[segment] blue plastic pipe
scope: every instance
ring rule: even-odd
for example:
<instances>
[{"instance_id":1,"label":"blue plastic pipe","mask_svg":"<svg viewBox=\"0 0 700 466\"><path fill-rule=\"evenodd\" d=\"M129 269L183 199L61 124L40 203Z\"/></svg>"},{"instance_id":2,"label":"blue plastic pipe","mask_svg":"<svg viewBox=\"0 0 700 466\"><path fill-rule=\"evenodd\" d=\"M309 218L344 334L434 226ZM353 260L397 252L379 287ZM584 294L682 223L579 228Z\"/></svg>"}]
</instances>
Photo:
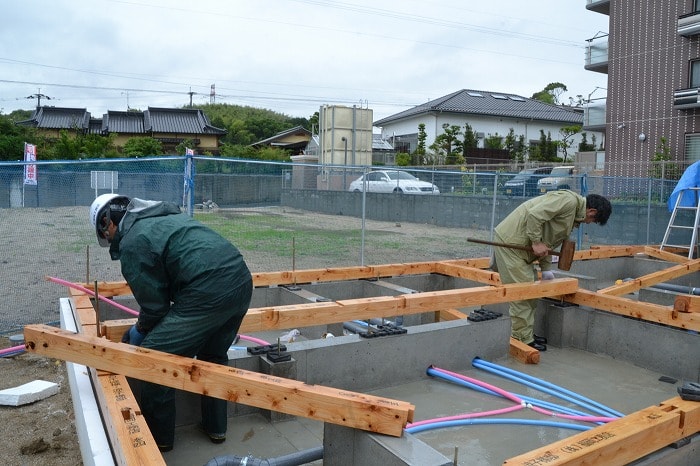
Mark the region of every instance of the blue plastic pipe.
<instances>
[{"instance_id":1,"label":"blue plastic pipe","mask_svg":"<svg viewBox=\"0 0 700 466\"><path fill-rule=\"evenodd\" d=\"M590 414L553 403L523 395L512 393L517 397L527 403L556 412L564 414L582 416L589 416ZM447 380L456 384L461 385L479 392L503 398L501 395L490 390L462 379L455 377L429 367L426 374Z\"/></svg>"},{"instance_id":2,"label":"blue plastic pipe","mask_svg":"<svg viewBox=\"0 0 700 466\"><path fill-rule=\"evenodd\" d=\"M594 427L569 423L538 420L503 418L490 418L488 419L467 419L451 421L443 421L431 423L405 429L405 432L413 434L429 430L449 427L473 425L491 425L506 424L521 425L540 426L560 428L584 431L592 429Z\"/></svg>"},{"instance_id":3,"label":"blue plastic pipe","mask_svg":"<svg viewBox=\"0 0 700 466\"><path fill-rule=\"evenodd\" d=\"M489 362L477 357L472 362L473 366L527 386L560 398L604 416L623 417L623 414L601 404L559 386L511 369Z\"/></svg>"}]
</instances>

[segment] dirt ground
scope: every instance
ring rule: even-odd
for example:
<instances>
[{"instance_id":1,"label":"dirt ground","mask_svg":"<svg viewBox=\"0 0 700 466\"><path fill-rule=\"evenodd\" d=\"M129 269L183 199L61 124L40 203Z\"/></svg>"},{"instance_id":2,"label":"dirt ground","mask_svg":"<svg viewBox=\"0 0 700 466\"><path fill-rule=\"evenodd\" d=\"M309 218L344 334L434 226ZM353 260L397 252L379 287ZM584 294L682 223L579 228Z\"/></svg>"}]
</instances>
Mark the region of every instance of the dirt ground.
<instances>
[{"instance_id":1,"label":"dirt ground","mask_svg":"<svg viewBox=\"0 0 700 466\"><path fill-rule=\"evenodd\" d=\"M58 299L68 295L61 287L46 287L44 275L52 275L74 281L84 281L84 264L76 262L75 256L80 255L85 243L94 241L91 230L86 225L86 207L50 209L0 209L0 223L4 237L0 244L0 283L12 283L15 289L29 290L32 302L25 307L12 301L11 295L0 309L0 319L12 319L11 315L39 309L38 322L46 323L57 315ZM0 463L10 466L66 466L81 465L82 461L74 421L74 412L64 362L25 353L18 356L0 358L0 390L18 386L34 380L45 380L59 384L59 394L20 407L0 406ZM393 262L408 262L429 260L424 246L428 237L436 247L452 250L466 246L464 238L475 233L462 229L439 228L435 226L368 221L368 230L396 233L405 244L398 256L389 258ZM276 208L275 215L286 215L301 222L312 222L322 228L346 228L349 221L356 229L357 219ZM120 280L119 269L96 244L90 253L91 268L100 268L104 280ZM46 236L34 241L31 261L18 252L23 248L21 240L28 233L46 231ZM252 271L269 271L270 258L243 252ZM0 349L15 345L8 338L21 333L23 326L18 326L17 331L0 335ZM298 269L319 267L319 264L298 263ZM75 246L65 247L66 237ZM481 257L476 251L472 257Z\"/></svg>"},{"instance_id":2,"label":"dirt ground","mask_svg":"<svg viewBox=\"0 0 700 466\"><path fill-rule=\"evenodd\" d=\"M64 362L25 353L18 356L0 359L0 389L15 387L36 380L43 380L59 384L59 393L39 401L18 407L8 406L0 406L0 456L3 464L10 466L68 466L83 465L75 428L73 406ZM2 337L2 348L10 346L10 338Z\"/></svg>"}]
</instances>

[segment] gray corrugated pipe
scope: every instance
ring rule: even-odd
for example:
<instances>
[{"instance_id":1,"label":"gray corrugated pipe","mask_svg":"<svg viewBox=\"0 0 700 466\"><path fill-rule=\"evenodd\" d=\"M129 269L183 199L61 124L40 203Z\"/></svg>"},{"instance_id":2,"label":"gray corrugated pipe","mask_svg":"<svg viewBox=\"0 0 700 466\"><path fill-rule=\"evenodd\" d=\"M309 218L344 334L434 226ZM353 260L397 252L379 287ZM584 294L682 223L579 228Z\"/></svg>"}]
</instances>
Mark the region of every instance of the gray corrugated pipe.
<instances>
[{"instance_id":1,"label":"gray corrugated pipe","mask_svg":"<svg viewBox=\"0 0 700 466\"><path fill-rule=\"evenodd\" d=\"M309 463L323 458L323 446L307 449L275 458L265 459L261 459L248 456L244 457L233 455L222 456L216 457L207 462L205 466L297 466Z\"/></svg>"},{"instance_id":2,"label":"gray corrugated pipe","mask_svg":"<svg viewBox=\"0 0 700 466\"><path fill-rule=\"evenodd\" d=\"M357 334L361 333L366 332L368 331L368 327L365 325L360 324L350 321L343 323L343 327L348 330L352 332Z\"/></svg>"},{"instance_id":3,"label":"gray corrugated pipe","mask_svg":"<svg viewBox=\"0 0 700 466\"><path fill-rule=\"evenodd\" d=\"M700 288L694 287L664 283L658 283L654 285L653 284L652 288L657 288L669 291L673 291L686 294L700 295Z\"/></svg>"}]
</instances>

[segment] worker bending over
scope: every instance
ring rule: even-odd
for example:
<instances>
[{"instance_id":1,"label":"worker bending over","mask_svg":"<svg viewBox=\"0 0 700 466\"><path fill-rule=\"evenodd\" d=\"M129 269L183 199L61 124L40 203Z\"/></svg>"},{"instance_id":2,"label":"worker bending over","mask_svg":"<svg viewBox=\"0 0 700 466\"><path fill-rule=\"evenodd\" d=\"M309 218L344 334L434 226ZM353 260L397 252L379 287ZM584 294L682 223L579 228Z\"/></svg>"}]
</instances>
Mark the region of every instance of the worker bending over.
<instances>
[{"instance_id":1,"label":"worker bending over","mask_svg":"<svg viewBox=\"0 0 700 466\"><path fill-rule=\"evenodd\" d=\"M251 274L239 250L219 234L181 212L179 206L167 202L142 200L115 194L105 194L96 198L90 208L90 219L101 247L109 247L110 258L120 261L122 273L140 307L137 323L125 333L122 341L137 346L224 365L228 362L227 352L237 333L250 304L253 286ZM140 408L160 450L169 452L174 446L175 416L175 389L143 381L141 385ZM227 426L227 401L202 395L201 402L201 427L213 443L225 442Z\"/></svg>"}]
</instances>

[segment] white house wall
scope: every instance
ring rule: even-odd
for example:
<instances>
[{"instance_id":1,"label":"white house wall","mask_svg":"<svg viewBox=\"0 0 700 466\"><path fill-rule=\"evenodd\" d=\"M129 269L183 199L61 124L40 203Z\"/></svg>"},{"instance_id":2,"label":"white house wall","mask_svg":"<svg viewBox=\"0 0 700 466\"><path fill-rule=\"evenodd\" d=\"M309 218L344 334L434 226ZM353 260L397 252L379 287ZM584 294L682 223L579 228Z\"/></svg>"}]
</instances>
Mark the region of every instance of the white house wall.
<instances>
[{"instance_id":1,"label":"white house wall","mask_svg":"<svg viewBox=\"0 0 700 466\"><path fill-rule=\"evenodd\" d=\"M426 141L426 148L433 144L437 135L444 133L442 125L446 123L450 125L458 125L463 131L466 123L470 124L474 133L483 133L485 137L496 134L505 137L512 127L516 136L524 135L526 141L538 141L540 137L540 130L544 131L546 136L549 131L552 140L561 140L562 136L560 132L561 128L572 125L566 121L561 123L529 120L520 120L498 117L493 117L442 113L416 115L396 122L389 123L381 129L382 138L391 142L392 138L399 139L402 135L418 134L418 124L425 123ZM592 136L595 135L597 146L601 143L603 137L602 133L586 131L588 144L592 142ZM569 157L573 157L582 138L581 134L577 134L569 152ZM483 147L483 140L479 140L479 147ZM561 150L559 156L564 157ZM411 150L416 150L412 145Z\"/></svg>"}]
</instances>

